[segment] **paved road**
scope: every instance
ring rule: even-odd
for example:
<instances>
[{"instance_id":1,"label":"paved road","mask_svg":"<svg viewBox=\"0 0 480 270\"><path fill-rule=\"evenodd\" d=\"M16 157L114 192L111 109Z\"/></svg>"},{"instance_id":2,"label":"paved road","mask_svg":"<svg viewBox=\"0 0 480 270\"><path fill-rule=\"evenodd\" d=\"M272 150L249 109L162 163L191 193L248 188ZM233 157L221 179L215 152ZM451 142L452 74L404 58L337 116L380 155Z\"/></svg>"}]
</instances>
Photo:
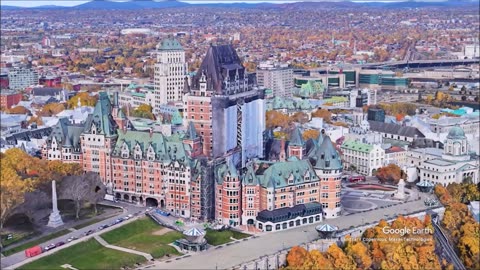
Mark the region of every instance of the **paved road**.
<instances>
[{"instance_id":1,"label":"paved road","mask_svg":"<svg viewBox=\"0 0 480 270\"><path fill-rule=\"evenodd\" d=\"M212 248L208 250L177 261L173 260L171 263L161 262L157 262L153 265L142 268L144 269L225 269L230 268L268 254L272 254L285 248L288 248L318 239L318 233L314 230L318 223L283 231L264 234L256 238L245 241L229 246L225 246L218 249ZM418 201L413 201L402 204L398 204L385 209L378 209L363 213L359 213L324 221L327 223L336 226L341 229L345 229L351 226L358 226L368 222L376 222L381 219L390 218L398 214L405 214L421 210L426 208L423 201L427 195L422 194L422 199Z\"/></svg>"},{"instance_id":2,"label":"paved road","mask_svg":"<svg viewBox=\"0 0 480 270\"><path fill-rule=\"evenodd\" d=\"M104 204L123 207L124 211L123 213L99 222L80 229L51 240L39 245L43 247L51 243L57 243L62 241L66 243L68 238L72 236L82 236L86 232L90 230L96 230L101 225L105 224L109 224L120 217L124 217L130 214L135 213L139 211L144 211L146 208L142 206L119 202L117 203L113 203L106 201ZM14 265L23 261L27 259L23 251L22 251L6 257L2 257L1 262L1 269ZM66 247L62 246L55 249L61 249Z\"/></svg>"},{"instance_id":3,"label":"paved road","mask_svg":"<svg viewBox=\"0 0 480 270\"><path fill-rule=\"evenodd\" d=\"M454 269L460 270L464 270L466 269L461 261L453 249L452 245L448 242L448 240L441 230L440 226L435 222L433 222L434 228L434 236L436 240L440 243L440 245L451 263L453 263L454 267Z\"/></svg>"}]
</instances>

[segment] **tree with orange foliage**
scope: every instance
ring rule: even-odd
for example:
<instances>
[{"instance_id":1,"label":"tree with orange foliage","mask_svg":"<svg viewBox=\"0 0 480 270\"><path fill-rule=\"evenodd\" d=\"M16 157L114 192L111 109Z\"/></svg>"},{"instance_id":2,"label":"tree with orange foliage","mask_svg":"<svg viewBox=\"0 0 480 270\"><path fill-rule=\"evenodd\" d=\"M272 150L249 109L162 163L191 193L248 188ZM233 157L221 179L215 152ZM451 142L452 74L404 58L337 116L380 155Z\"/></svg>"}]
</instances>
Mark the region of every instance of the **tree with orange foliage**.
<instances>
[{"instance_id":1,"label":"tree with orange foliage","mask_svg":"<svg viewBox=\"0 0 480 270\"><path fill-rule=\"evenodd\" d=\"M304 124L308 122L309 120L308 115L306 113L302 112L296 112L290 117L291 121L296 122L302 124Z\"/></svg>"},{"instance_id":2,"label":"tree with orange foliage","mask_svg":"<svg viewBox=\"0 0 480 270\"><path fill-rule=\"evenodd\" d=\"M378 169L376 175L380 182L385 183L387 182L397 184L401 178L403 174L403 173L400 167L395 164L389 164L389 165L382 167Z\"/></svg>"},{"instance_id":3,"label":"tree with orange foliage","mask_svg":"<svg viewBox=\"0 0 480 270\"><path fill-rule=\"evenodd\" d=\"M287 115L282 113L274 110L270 111L266 111L266 126L268 129L280 127L285 128L289 127L290 119Z\"/></svg>"},{"instance_id":4,"label":"tree with orange foliage","mask_svg":"<svg viewBox=\"0 0 480 270\"><path fill-rule=\"evenodd\" d=\"M345 247L345 251L348 256L352 257L359 268L364 269L369 269L373 262L369 253L368 248L366 245L359 241L351 242L353 241L347 241L347 243Z\"/></svg>"},{"instance_id":5,"label":"tree with orange foliage","mask_svg":"<svg viewBox=\"0 0 480 270\"><path fill-rule=\"evenodd\" d=\"M41 111L39 112L38 113L39 116L46 116L48 117L53 116L65 110L65 105L62 103L51 103L44 105Z\"/></svg>"},{"instance_id":6,"label":"tree with orange foliage","mask_svg":"<svg viewBox=\"0 0 480 270\"><path fill-rule=\"evenodd\" d=\"M304 140L313 139L317 139L320 133L318 130L314 129L310 129L303 132L302 136Z\"/></svg>"},{"instance_id":7,"label":"tree with orange foliage","mask_svg":"<svg viewBox=\"0 0 480 270\"><path fill-rule=\"evenodd\" d=\"M6 111L9 114L27 114L31 112L23 106L16 106L11 108Z\"/></svg>"},{"instance_id":8,"label":"tree with orange foliage","mask_svg":"<svg viewBox=\"0 0 480 270\"><path fill-rule=\"evenodd\" d=\"M357 265L352 257L348 256L334 243L328 249L326 253L326 256L332 263L337 269L351 269L353 270L357 268Z\"/></svg>"},{"instance_id":9,"label":"tree with orange foliage","mask_svg":"<svg viewBox=\"0 0 480 270\"><path fill-rule=\"evenodd\" d=\"M307 251L303 248L298 246L295 246L288 252L287 257L287 264L289 268L294 269L302 267L305 260L308 256L309 255Z\"/></svg>"},{"instance_id":10,"label":"tree with orange foliage","mask_svg":"<svg viewBox=\"0 0 480 270\"><path fill-rule=\"evenodd\" d=\"M312 117L316 117L324 119L324 120L326 123L330 123L331 121L331 119L332 113L327 110L323 109L318 109L318 110L312 113Z\"/></svg>"}]
</instances>

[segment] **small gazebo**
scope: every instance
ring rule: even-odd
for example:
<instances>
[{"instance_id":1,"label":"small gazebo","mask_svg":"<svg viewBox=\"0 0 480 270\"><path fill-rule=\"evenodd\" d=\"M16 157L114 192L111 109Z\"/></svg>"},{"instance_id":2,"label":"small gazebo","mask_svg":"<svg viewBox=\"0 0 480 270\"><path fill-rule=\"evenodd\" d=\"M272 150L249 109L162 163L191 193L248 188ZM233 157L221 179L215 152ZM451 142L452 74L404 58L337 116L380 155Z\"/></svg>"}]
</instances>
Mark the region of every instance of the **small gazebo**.
<instances>
[{"instance_id":1,"label":"small gazebo","mask_svg":"<svg viewBox=\"0 0 480 270\"><path fill-rule=\"evenodd\" d=\"M416 185L418 188L420 192L427 193L431 193L434 187L434 185L433 183L428 181L423 180L419 182Z\"/></svg>"},{"instance_id":2,"label":"small gazebo","mask_svg":"<svg viewBox=\"0 0 480 270\"><path fill-rule=\"evenodd\" d=\"M193 251L195 252L200 251L206 250L207 246L207 242L204 238L206 234L206 232L200 229L194 227L192 228L184 231L183 233L184 239L180 239L175 241L175 244L181 248L182 250Z\"/></svg>"},{"instance_id":3,"label":"small gazebo","mask_svg":"<svg viewBox=\"0 0 480 270\"><path fill-rule=\"evenodd\" d=\"M323 239L331 238L335 237L336 233L338 229L337 227L332 226L328 224L322 224L315 227L316 231L320 234L318 235Z\"/></svg>"}]
</instances>

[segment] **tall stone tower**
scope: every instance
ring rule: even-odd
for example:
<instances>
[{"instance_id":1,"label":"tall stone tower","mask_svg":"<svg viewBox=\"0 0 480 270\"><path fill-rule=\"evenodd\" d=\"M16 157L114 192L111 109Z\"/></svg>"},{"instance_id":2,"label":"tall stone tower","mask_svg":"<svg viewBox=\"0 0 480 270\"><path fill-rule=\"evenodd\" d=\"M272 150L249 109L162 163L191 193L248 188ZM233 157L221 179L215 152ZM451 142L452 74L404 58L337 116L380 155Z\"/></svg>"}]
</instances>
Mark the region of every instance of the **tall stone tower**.
<instances>
[{"instance_id":1,"label":"tall stone tower","mask_svg":"<svg viewBox=\"0 0 480 270\"><path fill-rule=\"evenodd\" d=\"M157 45L157 60L154 71L154 112L158 112L160 105L172 101L181 101L182 99L187 68L184 49L178 41L172 38L166 38Z\"/></svg>"}]
</instances>

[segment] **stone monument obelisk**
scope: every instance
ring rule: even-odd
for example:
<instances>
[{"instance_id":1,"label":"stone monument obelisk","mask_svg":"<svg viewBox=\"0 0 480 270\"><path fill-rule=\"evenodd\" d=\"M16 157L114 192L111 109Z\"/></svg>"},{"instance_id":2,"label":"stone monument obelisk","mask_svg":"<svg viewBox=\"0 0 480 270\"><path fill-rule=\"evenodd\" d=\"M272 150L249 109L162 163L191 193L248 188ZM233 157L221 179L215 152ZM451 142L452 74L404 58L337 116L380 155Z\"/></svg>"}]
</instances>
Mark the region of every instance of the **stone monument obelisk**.
<instances>
[{"instance_id":1,"label":"stone monument obelisk","mask_svg":"<svg viewBox=\"0 0 480 270\"><path fill-rule=\"evenodd\" d=\"M394 196L394 198L401 199L405 199L405 183L403 179L400 179L397 187L397 191Z\"/></svg>"},{"instance_id":2,"label":"stone monument obelisk","mask_svg":"<svg viewBox=\"0 0 480 270\"><path fill-rule=\"evenodd\" d=\"M52 212L49 217L49 221L47 225L49 227L55 228L63 225L64 224L60 215L57 204L56 182L54 179L52 182Z\"/></svg>"}]
</instances>

